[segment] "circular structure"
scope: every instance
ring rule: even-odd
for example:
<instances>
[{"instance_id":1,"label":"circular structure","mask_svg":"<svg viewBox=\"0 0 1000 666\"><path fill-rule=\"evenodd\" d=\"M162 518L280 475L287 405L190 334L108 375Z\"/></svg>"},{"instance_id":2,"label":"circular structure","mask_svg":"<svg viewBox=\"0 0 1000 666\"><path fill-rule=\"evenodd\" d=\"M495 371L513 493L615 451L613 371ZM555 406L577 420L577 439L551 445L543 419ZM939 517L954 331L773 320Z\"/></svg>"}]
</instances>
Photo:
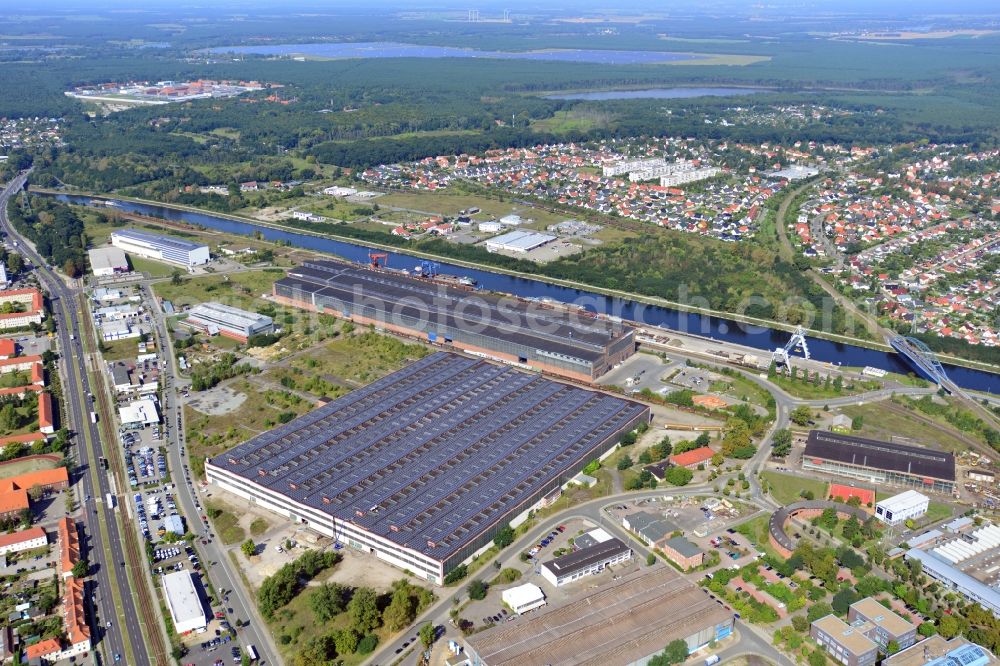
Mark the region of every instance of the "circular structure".
<instances>
[{"instance_id":1,"label":"circular structure","mask_svg":"<svg viewBox=\"0 0 1000 666\"><path fill-rule=\"evenodd\" d=\"M870 517L870 513L859 507L855 507L839 502L824 500L807 500L785 506L775 511L771 516L769 522L769 542L785 558L790 557L796 546L796 540L789 536L785 530L785 525L792 517L801 516L807 518L820 515L825 509L832 508L836 510L839 518L845 519L853 516L864 522Z\"/></svg>"}]
</instances>

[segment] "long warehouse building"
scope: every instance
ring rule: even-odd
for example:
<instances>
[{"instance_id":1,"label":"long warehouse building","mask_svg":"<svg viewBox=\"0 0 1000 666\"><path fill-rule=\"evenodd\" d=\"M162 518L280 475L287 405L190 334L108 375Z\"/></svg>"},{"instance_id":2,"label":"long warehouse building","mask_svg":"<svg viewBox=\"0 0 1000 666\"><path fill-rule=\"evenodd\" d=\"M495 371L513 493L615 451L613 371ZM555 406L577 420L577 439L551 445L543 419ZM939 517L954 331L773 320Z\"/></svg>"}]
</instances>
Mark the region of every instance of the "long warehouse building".
<instances>
[{"instance_id":1,"label":"long warehouse building","mask_svg":"<svg viewBox=\"0 0 1000 666\"><path fill-rule=\"evenodd\" d=\"M464 350L469 353L590 383L635 352L634 329L621 323L499 295L475 292L385 270L377 271L354 265L329 261L305 262L273 285L273 293L277 301L287 305L332 314L362 324L371 324L397 333Z\"/></svg>"},{"instance_id":2,"label":"long warehouse building","mask_svg":"<svg viewBox=\"0 0 1000 666\"><path fill-rule=\"evenodd\" d=\"M585 596L580 596L464 638L467 661L472 666L580 665L601 666L642 666L674 640L684 640L690 653L731 635L734 623L734 614L715 602L705 590L692 583L667 565L654 570L642 570L601 586Z\"/></svg>"},{"instance_id":3,"label":"long warehouse building","mask_svg":"<svg viewBox=\"0 0 1000 666\"><path fill-rule=\"evenodd\" d=\"M219 334L246 343L251 336L273 333L274 329L273 321L271 317L214 302L208 302L195 305L189 312L184 324L203 331L212 335Z\"/></svg>"},{"instance_id":4,"label":"long warehouse building","mask_svg":"<svg viewBox=\"0 0 1000 666\"><path fill-rule=\"evenodd\" d=\"M173 237L128 228L114 231L110 234L110 240L113 246L122 249L127 253L131 253L144 257L189 268L210 262L210 255L208 246Z\"/></svg>"},{"instance_id":5,"label":"long warehouse building","mask_svg":"<svg viewBox=\"0 0 1000 666\"><path fill-rule=\"evenodd\" d=\"M437 584L447 573L489 543L504 525L518 522L533 506L571 480L592 460L611 450L624 434L649 421L649 407L606 394L545 379L536 374L440 351L205 462L208 480L227 491Z\"/></svg>"},{"instance_id":6,"label":"long warehouse building","mask_svg":"<svg viewBox=\"0 0 1000 666\"><path fill-rule=\"evenodd\" d=\"M930 449L868 439L826 431L811 430L807 439L802 459L803 469L850 477L879 485L888 485L909 487L927 491L950 494L954 492L956 480L955 459L953 454Z\"/></svg>"}]
</instances>

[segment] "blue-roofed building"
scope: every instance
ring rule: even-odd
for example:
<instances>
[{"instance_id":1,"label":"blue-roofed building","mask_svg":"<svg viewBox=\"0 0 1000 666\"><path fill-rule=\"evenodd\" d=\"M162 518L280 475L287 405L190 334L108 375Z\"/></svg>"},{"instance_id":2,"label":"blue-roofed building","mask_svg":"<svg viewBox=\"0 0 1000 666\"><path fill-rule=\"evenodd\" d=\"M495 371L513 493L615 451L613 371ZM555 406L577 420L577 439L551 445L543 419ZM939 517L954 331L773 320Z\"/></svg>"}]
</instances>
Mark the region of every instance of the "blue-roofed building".
<instances>
[{"instance_id":1,"label":"blue-roofed building","mask_svg":"<svg viewBox=\"0 0 1000 666\"><path fill-rule=\"evenodd\" d=\"M110 240L113 246L121 249L128 253L155 260L178 265L188 268L207 263L210 259L209 249L207 245L197 243L174 237L151 233L130 228L111 232Z\"/></svg>"},{"instance_id":2,"label":"blue-roofed building","mask_svg":"<svg viewBox=\"0 0 1000 666\"><path fill-rule=\"evenodd\" d=\"M906 559L921 561L923 573L941 583L947 588L955 591L962 595L968 600L979 604L985 609L1000 617L1000 592L933 554L914 547L906 552Z\"/></svg>"},{"instance_id":3,"label":"blue-roofed building","mask_svg":"<svg viewBox=\"0 0 1000 666\"><path fill-rule=\"evenodd\" d=\"M207 480L227 491L437 584L442 582L445 574L491 543L497 532L507 523L517 524L532 508L575 477L590 462L614 448L622 436L650 420L647 406L611 395L545 379L538 375L452 353L438 352L206 461Z\"/></svg>"}]
</instances>

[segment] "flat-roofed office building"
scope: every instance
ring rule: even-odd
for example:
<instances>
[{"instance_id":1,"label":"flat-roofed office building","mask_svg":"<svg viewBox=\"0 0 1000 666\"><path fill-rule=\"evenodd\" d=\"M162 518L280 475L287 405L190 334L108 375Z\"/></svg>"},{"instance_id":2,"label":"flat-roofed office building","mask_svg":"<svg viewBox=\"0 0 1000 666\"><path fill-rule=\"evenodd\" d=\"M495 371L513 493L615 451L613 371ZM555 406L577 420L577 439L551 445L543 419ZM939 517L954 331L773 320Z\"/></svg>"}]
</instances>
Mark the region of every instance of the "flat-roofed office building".
<instances>
[{"instance_id":1,"label":"flat-roofed office building","mask_svg":"<svg viewBox=\"0 0 1000 666\"><path fill-rule=\"evenodd\" d=\"M617 538L612 537L602 530L594 530L591 534L600 531L609 538L541 564L542 577L557 587L603 571L605 568L631 560L633 552L629 546Z\"/></svg>"},{"instance_id":2,"label":"flat-roofed office building","mask_svg":"<svg viewBox=\"0 0 1000 666\"><path fill-rule=\"evenodd\" d=\"M210 259L209 249L207 245L196 243L182 239L164 235L156 234L129 228L111 232L110 240L113 246L121 249L128 253L132 253L144 257L189 268L207 263Z\"/></svg>"}]
</instances>

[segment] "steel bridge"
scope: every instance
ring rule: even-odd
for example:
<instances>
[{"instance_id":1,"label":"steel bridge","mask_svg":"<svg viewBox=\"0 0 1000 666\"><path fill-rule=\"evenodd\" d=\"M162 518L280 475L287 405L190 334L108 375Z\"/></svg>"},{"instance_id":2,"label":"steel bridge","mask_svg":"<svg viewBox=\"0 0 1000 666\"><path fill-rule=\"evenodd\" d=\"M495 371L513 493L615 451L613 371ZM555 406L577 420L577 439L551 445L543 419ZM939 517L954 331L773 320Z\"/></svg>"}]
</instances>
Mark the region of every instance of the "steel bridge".
<instances>
[{"instance_id":1,"label":"steel bridge","mask_svg":"<svg viewBox=\"0 0 1000 666\"><path fill-rule=\"evenodd\" d=\"M895 351L902 355L915 370L922 376L940 386L950 393L961 393L960 389L949 379L946 372L932 350L928 348L926 344L915 338L894 334L887 334L886 341Z\"/></svg>"}]
</instances>

